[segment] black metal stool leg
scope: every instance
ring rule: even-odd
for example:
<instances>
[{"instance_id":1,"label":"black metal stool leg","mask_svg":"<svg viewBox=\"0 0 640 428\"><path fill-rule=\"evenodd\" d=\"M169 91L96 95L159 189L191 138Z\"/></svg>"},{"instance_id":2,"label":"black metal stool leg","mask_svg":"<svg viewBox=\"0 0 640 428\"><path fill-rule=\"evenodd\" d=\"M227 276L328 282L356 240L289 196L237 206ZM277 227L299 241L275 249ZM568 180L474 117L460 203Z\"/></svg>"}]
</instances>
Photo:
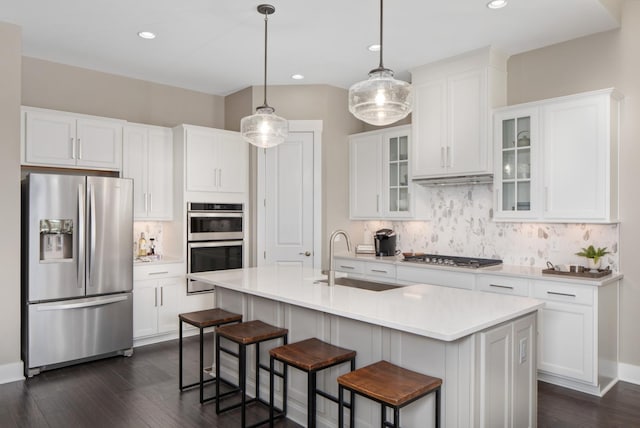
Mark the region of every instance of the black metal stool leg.
<instances>
[{"instance_id":1,"label":"black metal stool leg","mask_svg":"<svg viewBox=\"0 0 640 428\"><path fill-rule=\"evenodd\" d=\"M241 398L241 427L246 427L246 346L242 345L239 345L239 379Z\"/></svg>"},{"instance_id":2,"label":"black metal stool leg","mask_svg":"<svg viewBox=\"0 0 640 428\"><path fill-rule=\"evenodd\" d=\"M260 369L260 344L258 341L255 345L255 400L259 402L260 396L260 375L259 377Z\"/></svg>"},{"instance_id":3,"label":"black metal stool leg","mask_svg":"<svg viewBox=\"0 0 640 428\"><path fill-rule=\"evenodd\" d=\"M436 393L435 398L435 402L436 408L435 412L436 418L436 428L440 428L441 426L441 389L439 388L434 392Z\"/></svg>"},{"instance_id":4,"label":"black metal stool leg","mask_svg":"<svg viewBox=\"0 0 640 428\"><path fill-rule=\"evenodd\" d=\"M182 390L183 388L183 338L182 321L183 320L179 319L179 389Z\"/></svg>"},{"instance_id":5,"label":"black metal stool leg","mask_svg":"<svg viewBox=\"0 0 640 428\"><path fill-rule=\"evenodd\" d=\"M400 428L400 410L398 407L394 407L394 428Z\"/></svg>"},{"instance_id":6,"label":"black metal stool leg","mask_svg":"<svg viewBox=\"0 0 640 428\"><path fill-rule=\"evenodd\" d=\"M275 403L274 396L274 370L275 366L274 362L274 358L272 355L270 358L269 388L269 424L270 428L274 427L274 407Z\"/></svg>"},{"instance_id":7,"label":"black metal stool leg","mask_svg":"<svg viewBox=\"0 0 640 428\"><path fill-rule=\"evenodd\" d=\"M315 371L310 371L308 375L308 388L307 395L308 399L307 410L307 428L315 428L316 402L316 383L317 379Z\"/></svg>"},{"instance_id":8,"label":"black metal stool leg","mask_svg":"<svg viewBox=\"0 0 640 428\"><path fill-rule=\"evenodd\" d=\"M339 385L338 402L338 426L339 428L343 428L344 426L344 414L343 416L344 408L344 389L342 385ZM351 402L351 406L353 406L353 392L351 392ZM352 407L351 412L353 408L354 407Z\"/></svg>"},{"instance_id":9,"label":"black metal stool leg","mask_svg":"<svg viewBox=\"0 0 640 428\"><path fill-rule=\"evenodd\" d=\"M200 386L199 384L200 392L200 403L202 404L204 401L204 369L203 365L204 345L203 343L204 339L204 335L203 328L199 328L199 337L200 341L199 358L200 358L199 365L200 372L199 376Z\"/></svg>"},{"instance_id":10,"label":"black metal stool leg","mask_svg":"<svg viewBox=\"0 0 640 428\"><path fill-rule=\"evenodd\" d=\"M215 400L216 404L216 414L220 413L220 365L221 367L220 360L220 336L216 335L215 338L215 358L217 363L216 366L216 377L215 384L216 396Z\"/></svg>"},{"instance_id":11,"label":"black metal stool leg","mask_svg":"<svg viewBox=\"0 0 640 428\"><path fill-rule=\"evenodd\" d=\"M354 391L350 391L350 428L351 428L355 427L355 401L356 395ZM355 358L351 360L351 371L354 371L356 368Z\"/></svg>"}]
</instances>

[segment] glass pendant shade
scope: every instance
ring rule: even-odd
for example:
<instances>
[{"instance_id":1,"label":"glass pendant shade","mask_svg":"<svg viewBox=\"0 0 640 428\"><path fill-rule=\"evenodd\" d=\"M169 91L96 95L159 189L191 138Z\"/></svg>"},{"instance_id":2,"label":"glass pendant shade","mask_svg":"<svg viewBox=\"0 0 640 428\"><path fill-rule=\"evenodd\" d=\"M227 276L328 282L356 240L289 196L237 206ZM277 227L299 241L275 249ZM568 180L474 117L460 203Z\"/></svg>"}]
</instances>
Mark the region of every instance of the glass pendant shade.
<instances>
[{"instance_id":1,"label":"glass pendant shade","mask_svg":"<svg viewBox=\"0 0 640 428\"><path fill-rule=\"evenodd\" d=\"M349 111L357 118L372 125L382 126L391 124L406 117L412 110L412 89L409 83L394 78L391 69L376 69L369 72L369 79L356 83L349 88Z\"/></svg>"},{"instance_id":2,"label":"glass pendant shade","mask_svg":"<svg viewBox=\"0 0 640 428\"><path fill-rule=\"evenodd\" d=\"M253 145L262 148L268 148L273 147L284 142L288 134L288 124L287 120L276 115L273 108L266 106L262 106L257 109L255 114L242 118L240 126L242 135L245 140Z\"/></svg>"}]
</instances>

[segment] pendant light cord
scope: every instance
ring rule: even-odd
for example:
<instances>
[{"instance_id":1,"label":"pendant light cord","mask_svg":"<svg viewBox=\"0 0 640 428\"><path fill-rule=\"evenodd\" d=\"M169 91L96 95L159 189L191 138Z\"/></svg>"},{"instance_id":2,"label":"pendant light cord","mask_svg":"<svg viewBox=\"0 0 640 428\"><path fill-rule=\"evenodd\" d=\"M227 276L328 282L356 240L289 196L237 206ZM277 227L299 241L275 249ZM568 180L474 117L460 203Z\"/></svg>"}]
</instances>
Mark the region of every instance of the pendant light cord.
<instances>
[{"instance_id":1,"label":"pendant light cord","mask_svg":"<svg viewBox=\"0 0 640 428\"><path fill-rule=\"evenodd\" d=\"M383 62L383 0L380 0L380 27L379 31L380 37L380 54L379 69L382 70L384 69Z\"/></svg>"},{"instance_id":2,"label":"pendant light cord","mask_svg":"<svg viewBox=\"0 0 640 428\"><path fill-rule=\"evenodd\" d=\"M265 23L264 36L264 89L264 96L263 107L268 107L267 100L267 37L268 33L267 30L268 18L268 14L265 10L264 19Z\"/></svg>"}]
</instances>

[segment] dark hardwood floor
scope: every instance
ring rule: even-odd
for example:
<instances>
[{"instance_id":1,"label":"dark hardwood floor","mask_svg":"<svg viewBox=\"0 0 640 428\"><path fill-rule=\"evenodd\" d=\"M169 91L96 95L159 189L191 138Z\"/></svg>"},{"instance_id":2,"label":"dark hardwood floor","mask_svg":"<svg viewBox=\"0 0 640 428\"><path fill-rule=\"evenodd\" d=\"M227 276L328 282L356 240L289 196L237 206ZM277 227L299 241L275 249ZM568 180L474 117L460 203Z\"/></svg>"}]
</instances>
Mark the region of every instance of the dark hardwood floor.
<instances>
[{"instance_id":1,"label":"dark hardwood floor","mask_svg":"<svg viewBox=\"0 0 640 428\"><path fill-rule=\"evenodd\" d=\"M215 414L215 403L199 404L197 388L181 393L178 389L178 345L177 340L136 348L132 358L116 357L46 372L25 381L0 385L0 428L21 427L91 427L204 427L223 428L239 426L239 412L235 410L219 415ZM540 382L539 387L538 427L640 427L640 386L620 382L602 399ZM185 372L195 378L197 371L197 341L190 337L186 341ZM251 406L250 418L266 416L266 410ZM299 426L291 421L279 421L276 426L288 428Z\"/></svg>"}]
</instances>

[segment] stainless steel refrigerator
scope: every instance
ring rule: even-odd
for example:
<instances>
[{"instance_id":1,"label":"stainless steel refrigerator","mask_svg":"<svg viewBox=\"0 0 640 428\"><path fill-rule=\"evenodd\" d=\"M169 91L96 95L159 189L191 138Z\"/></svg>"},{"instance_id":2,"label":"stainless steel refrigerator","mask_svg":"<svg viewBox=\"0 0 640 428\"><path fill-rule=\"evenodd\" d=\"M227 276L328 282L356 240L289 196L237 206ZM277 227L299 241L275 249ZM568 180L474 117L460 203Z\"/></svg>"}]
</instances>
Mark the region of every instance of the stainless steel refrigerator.
<instances>
[{"instance_id":1,"label":"stainless steel refrigerator","mask_svg":"<svg viewBox=\"0 0 640 428\"><path fill-rule=\"evenodd\" d=\"M43 174L30 173L22 182L22 350L26 376L33 376L43 370L105 356L118 354L131 355L132 345L133 225L133 191L132 180L106 177Z\"/></svg>"}]
</instances>

